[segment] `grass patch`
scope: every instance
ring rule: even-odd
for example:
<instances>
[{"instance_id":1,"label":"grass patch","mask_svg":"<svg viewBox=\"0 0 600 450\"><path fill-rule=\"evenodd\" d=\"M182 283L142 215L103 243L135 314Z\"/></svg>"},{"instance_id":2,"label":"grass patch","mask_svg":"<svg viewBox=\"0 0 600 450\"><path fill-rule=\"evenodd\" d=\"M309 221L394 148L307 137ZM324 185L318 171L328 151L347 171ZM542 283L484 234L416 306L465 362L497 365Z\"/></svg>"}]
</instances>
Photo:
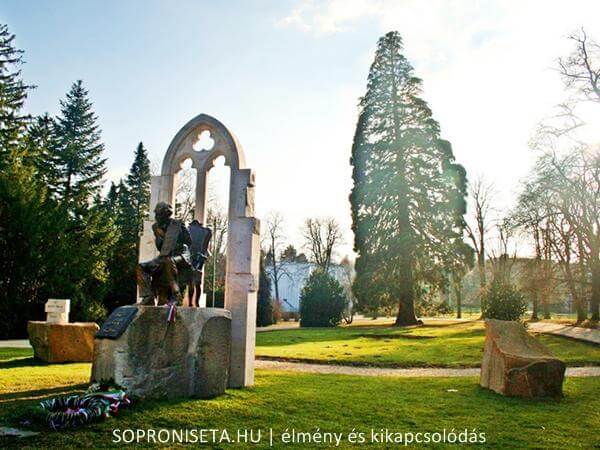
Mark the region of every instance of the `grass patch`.
<instances>
[{"instance_id":1,"label":"grass patch","mask_svg":"<svg viewBox=\"0 0 600 450\"><path fill-rule=\"evenodd\" d=\"M312 328L271 331L257 334L256 356L266 358L355 365L372 365L386 367L479 367L482 359L484 338L484 325L481 321L466 322L426 321L425 326L403 329L386 326L355 326L331 328ZM556 336L540 335L539 339L550 348L552 352L569 366L600 365L600 347L592 344L572 340Z\"/></svg>"},{"instance_id":2,"label":"grass patch","mask_svg":"<svg viewBox=\"0 0 600 450\"><path fill-rule=\"evenodd\" d=\"M0 348L0 363L10 361L18 358L22 358L31 357L33 353L31 348Z\"/></svg>"},{"instance_id":3,"label":"grass patch","mask_svg":"<svg viewBox=\"0 0 600 450\"><path fill-rule=\"evenodd\" d=\"M269 445L265 435L270 427L274 430L276 448L314 448L320 446L313 444L284 446L280 444L281 434L288 428L311 432L317 427L324 431L349 433L354 428L369 434L371 429L388 429L392 431L435 432L444 429L475 429L486 434L487 448L591 448L600 443L596 430L600 419L600 398L594 394L600 390L600 378L568 379L565 383L565 397L557 400L529 400L505 398L479 387L476 378L386 378L306 374L271 371L257 371L255 388L229 391L224 396L210 400L144 401L120 412L119 416L75 431L53 432L38 428L43 434L17 441L11 438L0 438L0 449L23 444L35 448L124 447L113 443L113 429L175 429L208 428L226 429L234 438L238 429L250 428L263 431L262 449ZM43 397L84 390L90 373L90 364L55 364L44 366L32 365L0 370L0 422L12 425ZM250 446L221 444L220 448L245 448Z\"/></svg>"}]
</instances>

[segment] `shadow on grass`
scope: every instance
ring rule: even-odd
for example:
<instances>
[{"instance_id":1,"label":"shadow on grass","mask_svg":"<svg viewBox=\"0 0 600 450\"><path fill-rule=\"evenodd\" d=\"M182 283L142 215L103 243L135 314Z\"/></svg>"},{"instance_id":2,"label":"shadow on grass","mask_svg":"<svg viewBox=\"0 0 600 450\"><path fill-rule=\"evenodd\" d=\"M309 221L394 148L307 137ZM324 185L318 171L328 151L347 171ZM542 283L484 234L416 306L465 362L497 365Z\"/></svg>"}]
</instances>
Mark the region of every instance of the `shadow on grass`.
<instances>
[{"instance_id":1,"label":"shadow on grass","mask_svg":"<svg viewBox=\"0 0 600 450\"><path fill-rule=\"evenodd\" d=\"M362 338L385 339L399 339L403 337L412 339L478 337L483 335L483 330L470 328L477 320L451 323L430 323L418 326L402 327L397 327L387 324L380 324L327 328L305 328L282 330L276 330L257 334L257 347L269 347L273 346L282 347L295 344L340 341L349 341ZM441 329L446 330L438 335L419 334L423 331L425 333Z\"/></svg>"},{"instance_id":2,"label":"shadow on grass","mask_svg":"<svg viewBox=\"0 0 600 450\"><path fill-rule=\"evenodd\" d=\"M35 390L15 392L0 394L0 403L12 400L32 400L47 396L54 396L70 394L77 392L85 391L90 385L86 383L82 383L80 384L70 385L53 388L39 389Z\"/></svg>"},{"instance_id":3,"label":"shadow on grass","mask_svg":"<svg viewBox=\"0 0 600 450\"><path fill-rule=\"evenodd\" d=\"M55 365L58 363L48 363L33 357L28 357L26 358L16 358L4 361L0 361L0 369L16 368L25 367L47 366L51 365Z\"/></svg>"},{"instance_id":4,"label":"shadow on grass","mask_svg":"<svg viewBox=\"0 0 600 450\"><path fill-rule=\"evenodd\" d=\"M437 336L426 336L410 334L363 334L359 337L362 337L379 340L384 340L405 339L420 340L435 339Z\"/></svg>"},{"instance_id":5,"label":"shadow on grass","mask_svg":"<svg viewBox=\"0 0 600 450\"><path fill-rule=\"evenodd\" d=\"M340 359L331 354L325 361L325 359L298 357L286 357L263 355L257 356L257 360L310 364L330 366L341 366L390 369L436 368L443 369L459 369L480 368L480 362L468 363L431 363L418 359L414 360L392 361L388 360L386 354L393 353L393 349L386 352L381 352L373 357L365 356L366 357L358 356L353 359ZM379 360L373 358L383 358ZM352 375L356 377L362 375Z\"/></svg>"}]
</instances>

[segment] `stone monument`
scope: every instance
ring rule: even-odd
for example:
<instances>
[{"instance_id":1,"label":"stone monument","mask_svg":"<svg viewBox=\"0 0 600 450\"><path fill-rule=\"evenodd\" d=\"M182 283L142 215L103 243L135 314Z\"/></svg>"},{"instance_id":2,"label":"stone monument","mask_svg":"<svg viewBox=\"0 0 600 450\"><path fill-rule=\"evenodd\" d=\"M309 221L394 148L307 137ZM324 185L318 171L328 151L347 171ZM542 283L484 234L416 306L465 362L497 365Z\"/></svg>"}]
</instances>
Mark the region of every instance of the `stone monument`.
<instances>
[{"instance_id":1,"label":"stone monument","mask_svg":"<svg viewBox=\"0 0 600 450\"><path fill-rule=\"evenodd\" d=\"M229 387L253 386L254 373L255 324L260 252L260 231L259 220L254 217L254 202L255 176L253 171L246 167L245 156L241 146L232 132L216 119L206 114L200 114L183 126L172 140L164 157L160 175L152 177L150 208L151 212L160 201L173 205L175 200L175 175L180 170L182 162L189 158L197 171L194 219L201 224L206 224L206 206L207 176L217 157L223 156L230 169L226 271L225 288L225 308L231 312L232 327L231 360L229 375ZM144 221L144 229L140 244L139 262L150 260L157 255L152 228L153 220ZM209 149L199 150L194 149L202 134L208 132L215 144Z\"/></svg>"},{"instance_id":2,"label":"stone monument","mask_svg":"<svg viewBox=\"0 0 600 450\"><path fill-rule=\"evenodd\" d=\"M211 397L223 393L226 387L252 386L254 379L255 322L260 250L259 245L259 222L254 216L254 173L246 167L243 151L233 134L220 122L209 116L201 114L189 122L176 134L164 157L161 175L152 177L150 211L157 211L175 203L176 175L183 161L190 158L197 171L197 181L193 229L205 223L207 175L217 157L223 156L230 169L227 254L225 288L225 309L207 308L200 295L194 297L200 301L199 308L173 307L181 299L170 299L167 306L152 306L145 288L139 290L138 304L115 309L96 335L92 381L113 380L128 390L132 395L149 398L187 396ZM141 264L167 257L167 266L177 266L179 254L170 253L164 256L155 222L149 218L144 223L144 230L141 238L139 260ZM209 133L215 144L209 149L194 150L201 133ZM202 277L189 283L200 292ZM162 227L165 241L170 226L165 222ZM174 287L171 282L171 292L176 292L183 286Z\"/></svg>"},{"instance_id":3,"label":"stone monument","mask_svg":"<svg viewBox=\"0 0 600 450\"><path fill-rule=\"evenodd\" d=\"M532 397L558 396L562 394L562 384L564 379L565 367L564 363L552 355L548 348L527 332L522 324L515 322L490 319L486 321L486 335L480 379L481 386L507 396Z\"/></svg>"},{"instance_id":4,"label":"stone monument","mask_svg":"<svg viewBox=\"0 0 600 450\"><path fill-rule=\"evenodd\" d=\"M44 361L53 363L64 362L89 362L93 361L94 337L99 328L96 323L82 322L69 323L70 299L49 299L44 307L47 315L46 321L28 321L28 328L29 339L34 351L34 356Z\"/></svg>"},{"instance_id":5,"label":"stone monument","mask_svg":"<svg viewBox=\"0 0 600 450\"><path fill-rule=\"evenodd\" d=\"M169 307L132 305L116 309L103 325L97 335L91 381L96 382L111 380L126 389L129 395L141 398L212 397L223 394L227 386L230 355L231 329L231 319L228 311L212 308L178 308L173 322L166 320Z\"/></svg>"}]
</instances>

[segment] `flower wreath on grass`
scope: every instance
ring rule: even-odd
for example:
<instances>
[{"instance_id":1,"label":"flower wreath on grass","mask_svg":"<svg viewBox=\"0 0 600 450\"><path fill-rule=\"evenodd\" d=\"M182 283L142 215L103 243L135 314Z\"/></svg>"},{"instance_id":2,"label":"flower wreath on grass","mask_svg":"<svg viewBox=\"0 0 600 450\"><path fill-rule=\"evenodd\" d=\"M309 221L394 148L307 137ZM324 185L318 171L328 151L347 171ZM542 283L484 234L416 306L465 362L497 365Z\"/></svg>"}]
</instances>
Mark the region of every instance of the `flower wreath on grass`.
<instances>
[{"instance_id":1,"label":"flower wreath on grass","mask_svg":"<svg viewBox=\"0 0 600 450\"><path fill-rule=\"evenodd\" d=\"M43 414L45 414L45 422L54 430L59 430L78 427L116 414L118 410L132 403L123 389L107 389L107 385L92 385L84 394L59 397L40 402L40 407Z\"/></svg>"}]
</instances>

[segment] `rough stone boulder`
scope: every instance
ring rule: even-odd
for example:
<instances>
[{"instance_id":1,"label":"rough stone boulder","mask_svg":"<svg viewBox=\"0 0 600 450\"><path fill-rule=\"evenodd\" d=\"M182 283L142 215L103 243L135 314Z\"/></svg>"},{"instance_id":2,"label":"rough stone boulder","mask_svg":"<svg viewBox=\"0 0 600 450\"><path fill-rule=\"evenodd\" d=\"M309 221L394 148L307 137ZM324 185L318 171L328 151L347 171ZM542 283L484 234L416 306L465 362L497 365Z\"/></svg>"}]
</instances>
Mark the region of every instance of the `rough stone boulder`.
<instances>
[{"instance_id":1,"label":"rough stone boulder","mask_svg":"<svg viewBox=\"0 0 600 450\"><path fill-rule=\"evenodd\" d=\"M34 351L34 357L50 363L69 362L91 362L93 359L94 343L94 337L99 328L95 323L80 322L60 324L37 321L28 321L28 328L29 339Z\"/></svg>"},{"instance_id":2,"label":"rough stone boulder","mask_svg":"<svg viewBox=\"0 0 600 450\"><path fill-rule=\"evenodd\" d=\"M127 313L125 309L134 307L137 311L123 333L116 339L96 338L91 381L112 380L127 390L129 394L140 398L213 397L224 393L228 380L231 338L231 316L229 311L215 308L177 308L175 322L167 322L168 307L132 305L116 309L110 316Z\"/></svg>"},{"instance_id":3,"label":"rough stone boulder","mask_svg":"<svg viewBox=\"0 0 600 450\"><path fill-rule=\"evenodd\" d=\"M486 334L480 381L481 386L507 396L532 397L558 396L562 394L562 386L565 370L565 364L550 353L549 349L526 331L524 326L517 322L494 320L486 320Z\"/></svg>"}]
</instances>

